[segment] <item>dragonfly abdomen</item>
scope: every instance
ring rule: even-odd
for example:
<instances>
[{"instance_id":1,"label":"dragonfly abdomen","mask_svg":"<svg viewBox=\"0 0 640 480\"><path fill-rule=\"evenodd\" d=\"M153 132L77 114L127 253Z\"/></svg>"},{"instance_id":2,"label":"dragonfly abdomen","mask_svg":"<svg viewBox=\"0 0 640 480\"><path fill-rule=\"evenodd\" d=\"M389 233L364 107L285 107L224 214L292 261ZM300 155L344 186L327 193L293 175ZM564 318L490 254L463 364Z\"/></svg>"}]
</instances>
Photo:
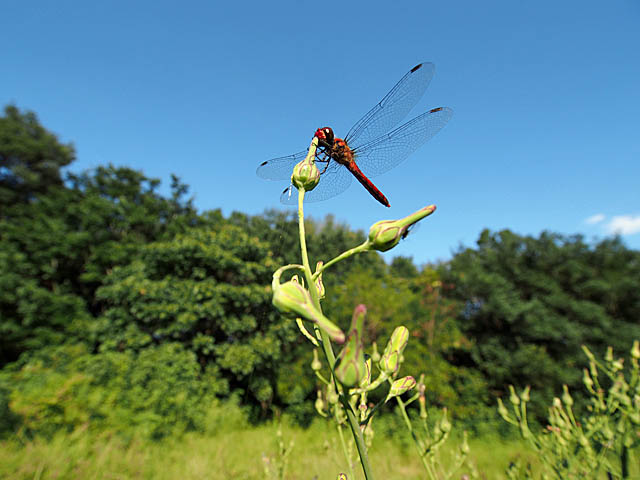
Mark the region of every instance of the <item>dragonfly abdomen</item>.
<instances>
[{"instance_id":1,"label":"dragonfly abdomen","mask_svg":"<svg viewBox=\"0 0 640 480\"><path fill-rule=\"evenodd\" d=\"M355 162L352 158L351 161L344 164L355 177L362 186L378 201L386 207L391 207L387 199L383 193L364 175Z\"/></svg>"}]
</instances>

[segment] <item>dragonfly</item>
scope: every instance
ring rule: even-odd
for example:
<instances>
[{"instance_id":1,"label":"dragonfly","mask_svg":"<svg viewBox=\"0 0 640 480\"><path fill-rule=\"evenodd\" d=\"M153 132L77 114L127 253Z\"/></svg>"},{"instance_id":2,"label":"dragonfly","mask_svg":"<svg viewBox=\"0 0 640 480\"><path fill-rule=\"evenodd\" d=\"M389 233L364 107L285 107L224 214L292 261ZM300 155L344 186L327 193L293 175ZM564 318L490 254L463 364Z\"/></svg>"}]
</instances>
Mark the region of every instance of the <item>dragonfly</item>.
<instances>
[{"instance_id":1,"label":"dragonfly","mask_svg":"<svg viewBox=\"0 0 640 480\"><path fill-rule=\"evenodd\" d=\"M449 107L434 108L397 127L398 123L403 120L424 94L435 72L435 66L428 61L417 65L404 75L390 91L349 130L344 138L336 137L330 127L318 128L314 135L318 140L315 161L321 173L319 184L304 196L308 202L324 201L345 191L355 178L376 200L386 207L390 206L389 201L369 178L385 173L398 165L442 129L454 113ZM256 172L259 177L269 180L290 180L293 169L307 154L306 150L294 154L265 161L260 164ZM284 204L297 204L297 196L292 192L296 189L291 185L281 193L280 201Z\"/></svg>"}]
</instances>

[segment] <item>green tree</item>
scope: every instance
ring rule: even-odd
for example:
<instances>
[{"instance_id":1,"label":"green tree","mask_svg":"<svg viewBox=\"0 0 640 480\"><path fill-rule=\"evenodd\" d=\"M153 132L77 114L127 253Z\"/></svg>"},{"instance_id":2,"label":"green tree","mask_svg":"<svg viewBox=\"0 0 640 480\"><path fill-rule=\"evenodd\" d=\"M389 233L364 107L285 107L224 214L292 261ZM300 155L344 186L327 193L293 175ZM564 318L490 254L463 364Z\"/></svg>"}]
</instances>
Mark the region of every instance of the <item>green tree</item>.
<instances>
[{"instance_id":1,"label":"green tree","mask_svg":"<svg viewBox=\"0 0 640 480\"><path fill-rule=\"evenodd\" d=\"M105 285L98 290L98 297L108 307L98 323L96 339L102 351L139 351L157 343L178 342L196 354L201 365L214 365L226 381L228 392L239 389L247 402L267 408L273 401L277 371L285 367L290 344L299 339L295 322L285 321L272 309L269 284L275 267L266 244L237 227L221 224L216 230L192 229L169 240L150 243L142 248L139 255L129 265L115 268L105 279Z\"/></svg>"},{"instance_id":2,"label":"green tree","mask_svg":"<svg viewBox=\"0 0 640 480\"><path fill-rule=\"evenodd\" d=\"M37 117L33 112L22 113L14 106L7 106L4 110L4 116L0 118L0 219L7 215L6 207L10 206L16 203L25 203L34 200L36 195L44 193L52 186L61 186L63 181L60 169L70 164L75 158L73 145L60 143L55 135L49 132L39 124Z\"/></svg>"},{"instance_id":3,"label":"green tree","mask_svg":"<svg viewBox=\"0 0 640 480\"><path fill-rule=\"evenodd\" d=\"M577 391L581 380L579 371L575 367L581 360L581 345L585 344L601 353L610 344L616 349L625 348L631 338L638 338L640 334L640 288L640 252L627 249L618 238L604 240L591 247L579 236L566 237L544 231L538 238L520 236L506 230L494 234L486 230L480 236L476 249L461 250L451 261L446 272L446 280L457 286L449 295L466 303L458 319L463 331L474 343L470 353L460 353L455 361L460 365L478 368L483 372L492 391L501 395L508 384L533 386L532 406L540 419L545 415L544 406L564 382Z\"/></svg>"},{"instance_id":4,"label":"green tree","mask_svg":"<svg viewBox=\"0 0 640 480\"><path fill-rule=\"evenodd\" d=\"M101 306L95 297L95 291L108 271L117 265L127 263L140 246L198 223L198 217L190 201L185 201L186 187L173 177L171 198L165 198L157 192L159 182L129 168L103 167L80 175L68 174L64 183L59 169L73 160L73 147L59 143L54 135L46 131L32 113L21 114L15 107L7 107L6 116L0 118L0 239L0 366L17 359L21 353L70 340L86 339L92 317L100 313Z\"/></svg>"}]
</instances>

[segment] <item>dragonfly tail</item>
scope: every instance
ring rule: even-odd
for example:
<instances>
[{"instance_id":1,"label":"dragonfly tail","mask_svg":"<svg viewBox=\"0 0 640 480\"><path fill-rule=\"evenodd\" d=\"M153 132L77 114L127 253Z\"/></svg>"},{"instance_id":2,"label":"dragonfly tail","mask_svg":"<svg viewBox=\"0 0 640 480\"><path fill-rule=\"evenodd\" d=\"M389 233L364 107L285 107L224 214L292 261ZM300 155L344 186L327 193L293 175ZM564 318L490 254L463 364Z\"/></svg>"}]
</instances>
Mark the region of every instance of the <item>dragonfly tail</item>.
<instances>
[{"instance_id":1,"label":"dragonfly tail","mask_svg":"<svg viewBox=\"0 0 640 480\"><path fill-rule=\"evenodd\" d=\"M353 161L346 165L346 166L366 190L379 202L385 206L390 208L390 204L385 196L362 172L354 161Z\"/></svg>"}]
</instances>

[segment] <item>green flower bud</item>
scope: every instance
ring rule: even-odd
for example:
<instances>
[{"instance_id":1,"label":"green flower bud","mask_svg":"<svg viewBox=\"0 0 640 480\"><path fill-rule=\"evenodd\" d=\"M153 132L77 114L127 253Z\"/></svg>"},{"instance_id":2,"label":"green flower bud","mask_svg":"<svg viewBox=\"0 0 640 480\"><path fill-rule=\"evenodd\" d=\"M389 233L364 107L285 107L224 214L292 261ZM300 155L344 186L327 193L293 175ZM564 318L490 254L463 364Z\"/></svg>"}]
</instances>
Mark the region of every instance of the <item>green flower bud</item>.
<instances>
[{"instance_id":1,"label":"green flower bud","mask_svg":"<svg viewBox=\"0 0 640 480\"><path fill-rule=\"evenodd\" d=\"M520 399L516 393L514 388L511 384L509 387L510 395L510 401L514 406L518 406L520 403Z\"/></svg>"},{"instance_id":2,"label":"green flower bud","mask_svg":"<svg viewBox=\"0 0 640 480\"><path fill-rule=\"evenodd\" d=\"M293 172L291 179L293 185L298 189L302 188L306 191L310 191L313 190L320 180L320 174L319 170L315 164L314 157L307 155L307 157L295 166Z\"/></svg>"},{"instance_id":3,"label":"green flower bud","mask_svg":"<svg viewBox=\"0 0 640 480\"><path fill-rule=\"evenodd\" d=\"M315 307L311 298L307 290L298 283L293 281L289 281L279 285L280 272L276 272L272 283L273 295L272 304L283 313L295 316L300 316L315 323L331 337L331 339L338 343L344 343L345 337L341 329L327 318Z\"/></svg>"},{"instance_id":4,"label":"green flower bud","mask_svg":"<svg viewBox=\"0 0 640 480\"><path fill-rule=\"evenodd\" d=\"M372 361L370 357L366 359L365 364L365 373L360 381L360 385L359 383L360 388L365 388L369 386L371 382L372 370Z\"/></svg>"},{"instance_id":5,"label":"green flower bud","mask_svg":"<svg viewBox=\"0 0 640 480\"><path fill-rule=\"evenodd\" d=\"M504 405L502 401L502 399L498 398L498 411L500 415L505 421L510 422L511 420L509 413L507 409Z\"/></svg>"},{"instance_id":6,"label":"green flower bud","mask_svg":"<svg viewBox=\"0 0 640 480\"><path fill-rule=\"evenodd\" d=\"M325 404L323 399L322 396L321 390L317 390L317 398L314 405L316 410L321 416L326 417L327 415L325 412Z\"/></svg>"},{"instance_id":7,"label":"green flower bud","mask_svg":"<svg viewBox=\"0 0 640 480\"><path fill-rule=\"evenodd\" d=\"M640 359L640 342L637 340L635 340L632 347L631 352L631 357L635 359Z\"/></svg>"},{"instance_id":8,"label":"green flower bud","mask_svg":"<svg viewBox=\"0 0 640 480\"><path fill-rule=\"evenodd\" d=\"M583 382L587 388L590 392L593 392L593 389L594 383L587 369L585 369L587 368L583 369Z\"/></svg>"},{"instance_id":9,"label":"green flower bud","mask_svg":"<svg viewBox=\"0 0 640 480\"><path fill-rule=\"evenodd\" d=\"M313 351L313 359L311 363L311 369L315 371L319 371L322 367L322 365L318 357L318 353L316 348Z\"/></svg>"},{"instance_id":10,"label":"green flower bud","mask_svg":"<svg viewBox=\"0 0 640 480\"><path fill-rule=\"evenodd\" d=\"M403 326L399 326L394 330L382 356L379 363L380 369L388 375L393 375L398 371L400 364L400 358L408 342L409 332L407 328Z\"/></svg>"},{"instance_id":11,"label":"green flower bud","mask_svg":"<svg viewBox=\"0 0 640 480\"><path fill-rule=\"evenodd\" d=\"M421 419L426 420L428 417L428 415L426 407L426 398L424 395L420 395L419 398L419 403L420 413L419 415Z\"/></svg>"},{"instance_id":12,"label":"green flower bud","mask_svg":"<svg viewBox=\"0 0 640 480\"><path fill-rule=\"evenodd\" d=\"M394 381L388 394L385 402L394 397L399 396L412 389L416 386L416 380L411 376L407 376L402 378L401 378Z\"/></svg>"},{"instance_id":13,"label":"green flower bud","mask_svg":"<svg viewBox=\"0 0 640 480\"><path fill-rule=\"evenodd\" d=\"M328 402L333 405L337 404L339 400L339 395L337 394L333 385L333 383L330 383L327 388L327 397L326 397Z\"/></svg>"},{"instance_id":14,"label":"green flower bud","mask_svg":"<svg viewBox=\"0 0 640 480\"><path fill-rule=\"evenodd\" d=\"M571 407L574 403L572 398L570 394L569 393L568 387L565 383L563 386L563 393L562 398L563 402L566 406Z\"/></svg>"},{"instance_id":15,"label":"green flower bud","mask_svg":"<svg viewBox=\"0 0 640 480\"><path fill-rule=\"evenodd\" d=\"M383 252L395 247L404 236L406 236L408 229L413 225L435 211L435 205L430 205L402 219L396 220L389 220L379 221L370 227L368 239L366 243L369 249Z\"/></svg>"},{"instance_id":16,"label":"green flower bud","mask_svg":"<svg viewBox=\"0 0 640 480\"><path fill-rule=\"evenodd\" d=\"M378 351L377 344L374 340L372 347L372 351L371 358L373 362L379 362L380 358L381 358L379 353Z\"/></svg>"},{"instance_id":17,"label":"green flower bud","mask_svg":"<svg viewBox=\"0 0 640 480\"><path fill-rule=\"evenodd\" d=\"M443 415L441 419L440 420L440 428L446 435L446 433L450 432L452 426L450 421L448 419L447 414L447 410L445 407L443 410Z\"/></svg>"},{"instance_id":18,"label":"green flower bud","mask_svg":"<svg viewBox=\"0 0 640 480\"><path fill-rule=\"evenodd\" d=\"M610 345L606 350L605 359L608 362L612 362L613 360L613 349Z\"/></svg>"},{"instance_id":19,"label":"green flower bud","mask_svg":"<svg viewBox=\"0 0 640 480\"><path fill-rule=\"evenodd\" d=\"M530 386L526 386L524 390L522 392L520 396L521 400L526 403L529 402L530 398Z\"/></svg>"},{"instance_id":20,"label":"green flower bud","mask_svg":"<svg viewBox=\"0 0 640 480\"><path fill-rule=\"evenodd\" d=\"M460 453L465 456L469 454L470 450L470 448L468 442L468 435L466 429L463 433L463 441L460 447Z\"/></svg>"},{"instance_id":21,"label":"green flower bud","mask_svg":"<svg viewBox=\"0 0 640 480\"><path fill-rule=\"evenodd\" d=\"M362 342L362 336L364 328L364 319L366 312L366 307L361 304L356 307L353 314L351 325L345 345L337 359L334 372L338 380L347 387L351 387L359 383L366 373L366 368L364 354L364 348Z\"/></svg>"}]
</instances>

